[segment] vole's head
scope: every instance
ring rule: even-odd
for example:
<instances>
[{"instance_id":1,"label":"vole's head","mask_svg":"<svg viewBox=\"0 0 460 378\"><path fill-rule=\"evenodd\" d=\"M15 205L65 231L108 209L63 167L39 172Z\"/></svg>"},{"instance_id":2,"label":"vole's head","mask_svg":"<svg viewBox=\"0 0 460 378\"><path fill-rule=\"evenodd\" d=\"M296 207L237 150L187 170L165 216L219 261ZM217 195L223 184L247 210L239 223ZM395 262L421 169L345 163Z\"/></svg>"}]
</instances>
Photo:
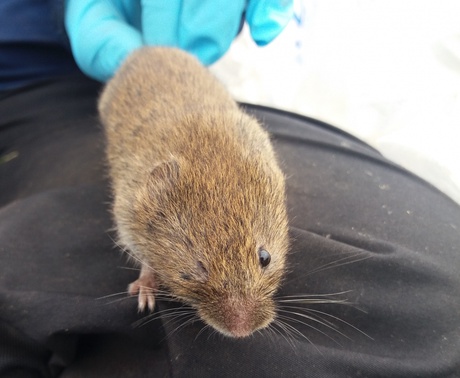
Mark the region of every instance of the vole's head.
<instances>
[{"instance_id":1,"label":"vole's head","mask_svg":"<svg viewBox=\"0 0 460 378\"><path fill-rule=\"evenodd\" d=\"M201 319L225 335L233 337L244 337L259 329L266 327L275 317L275 304L273 298L283 276L288 245L287 224L284 193L284 178L276 166L267 173L267 167L255 166L249 162L223 167L221 161L218 169L210 163L203 166L192 166L174 159L154 167L145 192L139 196L136 212L140 221L143 249L151 252L151 263L163 285L169 289L173 295L194 307Z\"/></svg>"}]
</instances>

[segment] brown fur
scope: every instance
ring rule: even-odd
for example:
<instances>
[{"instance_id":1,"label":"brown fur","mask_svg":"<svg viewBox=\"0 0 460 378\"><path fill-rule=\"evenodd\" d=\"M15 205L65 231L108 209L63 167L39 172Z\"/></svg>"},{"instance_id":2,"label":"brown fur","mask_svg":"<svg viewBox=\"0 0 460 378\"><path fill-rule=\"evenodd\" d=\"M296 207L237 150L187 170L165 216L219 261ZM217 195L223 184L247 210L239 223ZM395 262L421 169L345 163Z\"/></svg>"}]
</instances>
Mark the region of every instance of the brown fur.
<instances>
[{"instance_id":1,"label":"brown fur","mask_svg":"<svg viewBox=\"0 0 460 378\"><path fill-rule=\"evenodd\" d=\"M195 307L203 320L225 334L236 337L245 336L269 324L276 314L273 296L283 275L288 244L284 181L267 134L253 118L243 113L224 88L196 59L184 52L171 48L150 47L141 49L132 54L106 87L100 99L99 108L107 139L107 152L114 193L114 214L120 241L138 261L148 268L143 271L154 282L166 287L173 295ZM261 246L271 254L271 262L265 269L260 265L258 251Z\"/></svg>"}]
</instances>

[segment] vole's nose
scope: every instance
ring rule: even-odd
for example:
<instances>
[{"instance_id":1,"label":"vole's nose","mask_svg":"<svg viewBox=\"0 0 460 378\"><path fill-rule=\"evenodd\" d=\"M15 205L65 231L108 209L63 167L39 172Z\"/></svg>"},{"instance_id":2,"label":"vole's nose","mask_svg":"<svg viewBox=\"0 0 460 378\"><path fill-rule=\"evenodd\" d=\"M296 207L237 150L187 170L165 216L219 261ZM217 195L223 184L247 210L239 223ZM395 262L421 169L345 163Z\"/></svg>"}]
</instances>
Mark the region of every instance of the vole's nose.
<instances>
[{"instance_id":1,"label":"vole's nose","mask_svg":"<svg viewBox=\"0 0 460 378\"><path fill-rule=\"evenodd\" d=\"M225 316L225 325L229 332L233 337L240 338L249 336L254 331L256 327L254 319L255 305L254 301L233 298L229 298L224 306Z\"/></svg>"},{"instance_id":2,"label":"vole's nose","mask_svg":"<svg viewBox=\"0 0 460 378\"><path fill-rule=\"evenodd\" d=\"M253 323L251 314L246 310L240 311L233 311L232 313L228 313L228 318L226 322L226 326L233 337L240 338L249 336L253 331Z\"/></svg>"}]
</instances>

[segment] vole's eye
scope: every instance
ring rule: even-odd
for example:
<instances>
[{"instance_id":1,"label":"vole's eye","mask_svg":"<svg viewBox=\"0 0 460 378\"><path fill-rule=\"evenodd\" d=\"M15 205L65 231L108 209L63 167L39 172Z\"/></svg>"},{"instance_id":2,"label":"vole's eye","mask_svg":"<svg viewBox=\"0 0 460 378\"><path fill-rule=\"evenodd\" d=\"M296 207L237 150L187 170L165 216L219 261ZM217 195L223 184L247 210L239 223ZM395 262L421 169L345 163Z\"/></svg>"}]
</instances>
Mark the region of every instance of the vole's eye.
<instances>
[{"instance_id":1,"label":"vole's eye","mask_svg":"<svg viewBox=\"0 0 460 378\"><path fill-rule=\"evenodd\" d=\"M271 261L271 257L269 253L269 252L262 248L260 248L258 252L259 257L259 261L262 268L264 268L269 265L270 261Z\"/></svg>"}]
</instances>

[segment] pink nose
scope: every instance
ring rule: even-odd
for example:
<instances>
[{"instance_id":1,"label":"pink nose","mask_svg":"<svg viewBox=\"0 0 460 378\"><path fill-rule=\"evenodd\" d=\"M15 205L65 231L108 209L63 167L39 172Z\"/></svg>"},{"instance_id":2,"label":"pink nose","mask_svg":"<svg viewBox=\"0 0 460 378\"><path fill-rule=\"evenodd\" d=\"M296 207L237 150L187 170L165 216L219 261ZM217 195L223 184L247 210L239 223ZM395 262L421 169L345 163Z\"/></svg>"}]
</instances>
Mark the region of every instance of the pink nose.
<instances>
[{"instance_id":1,"label":"pink nose","mask_svg":"<svg viewBox=\"0 0 460 378\"><path fill-rule=\"evenodd\" d=\"M244 305L238 304L231 307L227 312L225 324L228 330L233 337L240 338L249 336L253 331L254 324L253 318L254 306L246 303Z\"/></svg>"}]
</instances>

